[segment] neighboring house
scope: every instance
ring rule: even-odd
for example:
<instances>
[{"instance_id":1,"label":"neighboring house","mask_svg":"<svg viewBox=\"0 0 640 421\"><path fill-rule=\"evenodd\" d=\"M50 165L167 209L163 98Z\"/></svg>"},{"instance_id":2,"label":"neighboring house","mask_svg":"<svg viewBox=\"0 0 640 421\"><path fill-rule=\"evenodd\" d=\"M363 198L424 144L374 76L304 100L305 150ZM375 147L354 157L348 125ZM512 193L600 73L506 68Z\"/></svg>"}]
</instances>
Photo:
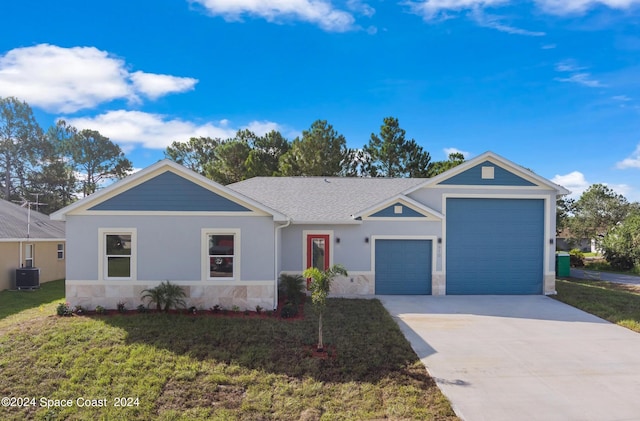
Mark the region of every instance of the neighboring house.
<instances>
[{"instance_id":1,"label":"neighboring house","mask_svg":"<svg viewBox=\"0 0 640 421\"><path fill-rule=\"evenodd\" d=\"M583 238L579 240L574 239L569 229L565 229L556 235L556 249L562 251L569 251L576 248L583 252L596 252L597 250L596 243L595 239Z\"/></svg>"},{"instance_id":2,"label":"neighboring house","mask_svg":"<svg viewBox=\"0 0 640 421\"><path fill-rule=\"evenodd\" d=\"M567 190L489 151L431 179L342 178L328 177L258 177L224 187L168 160L161 161L51 215L54 220L66 220L68 251L66 298L73 305L115 307L120 300L131 309L140 303L140 292L167 279L186 288L189 305L208 309L212 305L273 308L277 302L277 279L281 273L300 273L311 265L322 268L339 263L345 266L350 276L335 280L332 292L352 295L395 294L544 294L555 293L555 208L557 195L569 194Z\"/></svg>"},{"instance_id":3,"label":"neighboring house","mask_svg":"<svg viewBox=\"0 0 640 421\"><path fill-rule=\"evenodd\" d=\"M25 208L4 200L0 200L0 290L15 288L15 270L24 267L36 267L40 269L39 278L40 283L65 278L66 247L65 242L65 223L51 220L47 215Z\"/></svg>"}]
</instances>

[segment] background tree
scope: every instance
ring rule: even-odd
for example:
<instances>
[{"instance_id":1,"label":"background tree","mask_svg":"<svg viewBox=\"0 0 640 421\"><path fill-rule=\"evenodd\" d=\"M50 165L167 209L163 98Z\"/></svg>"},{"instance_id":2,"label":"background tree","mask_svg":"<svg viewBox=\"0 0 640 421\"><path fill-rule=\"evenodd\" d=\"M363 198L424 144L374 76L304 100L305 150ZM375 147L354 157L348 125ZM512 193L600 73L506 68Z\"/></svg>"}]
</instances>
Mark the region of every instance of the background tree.
<instances>
[{"instance_id":1,"label":"background tree","mask_svg":"<svg viewBox=\"0 0 640 421\"><path fill-rule=\"evenodd\" d=\"M274 130L262 136L253 138L250 151L245 164L247 171L246 178L261 176L274 176L279 174L279 166L280 158L288 152L291 148L290 142L279 132Z\"/></svg>"},{"instance_id":2,"label":"background tree","mask_svg":"<svg viewBox=\"0 0 640 421\"><path fill-rule=\"evenodd\" d=\"M598 243L602 237L613 227L624 220L629 211L629 204L625 197L614 192L613 190L602 184L594 184L587 189L575 203L571 210L573 214L568 223L572 238L578 241L585 238L590 239L595 239Z\"/></svg>"},{"instance_id":3,"label":"background tree","mask_svg":"<svg viewBox=\"0 0 640 421\"><path fill-rule=\"evenodd\" d=\"M556 200L556 235L560 234L563 230L569 227L571 215L573 211L573 207L575 206L575 200L565 197L561 197Z\"/></svg>"},{"instance_id":4,"label":"background tree","mask_svg":"<svg viewBox=\"0 0 640 421\"><path fill-rule=\"evenodd\" d=\"M26 193L27 179L29 174L37 166L40 159L48 153L47 145L44 139L42 130L36 121L32 111L28 104L13 97L0 98L0 196L6 200L14 199Z\"/></svg>"},{"instance_id":5,"label":"background tree","mask_svg":"<svg viewBox=\"0 0 640 421\"><path fill-rule=\"evenodd\" d=\"M433 162L429 168L428 177L433 177L457 166L461 164L465 161L464 154L457 152L448 154L448 160L443 161L439 161Z\"/></svg>"},{"instance_id":6,"label":"background tree","mask_svg":"<svg viewBox=\"0 0 640 421\"><path fill-rule=\"evenodd\" d=\"M640 269L640 212L634 209L634 212L630 213L621 223L613 227L604 237L602 241L603 254L613 269L625 271L633 268L637 265Z\"/></svg>"},{"instance_id":7,"label":"background tree","mask_svg":"<svg viewBox=\"0 0 640 421\"><path fill-rule=\"evenodd\" d=\"M247 178L247 173L246 162L249 156L250 148L246 140L238 139L223 141L215 150L215 159L205 166L205 175L209 178L221 184L228 184L241 181Z\"/></svg>"},{"instance_id":8,"label":"background tree","mask_svg":"<svg viewBox=\"0 0 640 421\"><path fill-rule=\"evenodd\" d=\"M353 155L353 151L347 148L344 136L336 132L332 125L328 124L326 120L317 120L311 126L309 130L303 132L302 137L294 139L290 150L280 158L280 174L290 176L335 176L348 175L350 171L350 165Z\"/></svg>"},{"instance_id":9,"label":"background tree","mask_svg":"<svg viewBox=\"0 0 640 421\"><path fill-rule=\"evenodd\" d=\"M110 141L107 137L103 136L97 131L87 129L79 131L62 121L58 124L65 129L68 135L61 139L59 148L69 159L70 165L78 172L82 174L81 182L83 195L86 196L96 191L100 182L109 179L125 177L132 169L132 163L126 158L118 145Z\"/></svg>"},{"instance_id":10,"label":"background tree","mask_svg":"<svg viewBox=\"0 0 640 421\"><path fill-rule=\"evenodd\" d=\"M426 177L430 166L430 155L413 139L406 140L406 131L400 127L398 119L393 117L385 117L379 135L372 133L368 144L363 147L364 162L362 168L362 174L374 177Z\"/></svg>"},{"instance_id":11,"label":"background tree","mask_svg":"<svg viewBox=\"0 0 640 421\"><path fill-rule=\"evenodd\" d=\"M40 208L39 211L46 214L52 213L72 203L76 199L77 185L77 180L71 167L61 158L53 157L45 162L40 171L30 173L28 181L28 188L27 197L38 202L46 204L46 207Z\"/></svg>"},{"instance_id":12,"label":"background tree","mask_svg":"<svg viewBox=\"0 0 640 421\"><path fill-rule=\"evenodd\" d=\"M215 160L215 151L222 141L218 138L200 137L192 137L186 142L182 142L174 141L165 151L165 157L190 169L202 175L206 174L205 168Z\"/></svg>"}]
</instances>

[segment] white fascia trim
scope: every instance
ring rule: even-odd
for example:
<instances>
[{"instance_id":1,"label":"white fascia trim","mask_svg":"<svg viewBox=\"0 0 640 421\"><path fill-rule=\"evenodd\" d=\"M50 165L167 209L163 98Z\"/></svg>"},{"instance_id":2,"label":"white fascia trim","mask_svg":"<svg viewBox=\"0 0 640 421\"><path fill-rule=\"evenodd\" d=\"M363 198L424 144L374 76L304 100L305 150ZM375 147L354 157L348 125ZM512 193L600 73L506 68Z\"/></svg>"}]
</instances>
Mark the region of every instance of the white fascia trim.
<instances>
[{"instance_id":1,"label":"white fascia trim","mask_svg":"<svg viewBox=\"0 0 640 421\"><path fill-rule=\"evenodd\" d=\"M344 221L346 220L335 221L325 220L313 221L315 220L307 221L304 220L296 221L295 220L290 223L293 225L357 225L362 224L362 221L354 220Z\"/></svg>"},{"instance_id":2,"label":"white fascia trim","mask_svg":"<svg viewBox=\"0 0 640 421\"><path fill-rule=\"evenodd\" d=\"M240 211L236 212L226 211L222 212L208 211L117 211L95 210L84 210L73 212L73 216L153 216L188 216L192 217L197 216L209 216L213 217L230 216L248 217L271 216L265 213L258 213L251 211Z\"/></svg>"}]
</instances>

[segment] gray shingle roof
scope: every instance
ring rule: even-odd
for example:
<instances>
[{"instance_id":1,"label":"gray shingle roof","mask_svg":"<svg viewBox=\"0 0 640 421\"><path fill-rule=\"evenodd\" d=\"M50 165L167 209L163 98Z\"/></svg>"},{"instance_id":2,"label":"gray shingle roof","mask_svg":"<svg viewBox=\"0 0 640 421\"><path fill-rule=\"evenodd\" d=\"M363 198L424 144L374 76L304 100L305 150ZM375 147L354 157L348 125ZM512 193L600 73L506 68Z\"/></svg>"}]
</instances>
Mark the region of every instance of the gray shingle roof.
<instances>
[{"instance_id":1,"label":"gray shingle roof","mask_svg":"<svg viewBox=\"0 0 640 421\"><path fill-rule=\"evenodd\" d=\"M28 209L7 201L0 199L0 239L15 238L27 238ZM29 238L41 238L65 239L65 223L58 221L51 221L47 215L37 212L32 209L31 214L30 233Z\"/></svg>"},{"instance_id":2,"label":"gray shingle roof","mask_svg":"<svg viewBox=\"0 0 640 421\"><path fill-rule=\"evenodd\" d=\"M413 178L361 178L339 177L257 177L226 186L292 218L294 222L348 222L352 221L351 215L357 212L373 206L425 181L425 179Z\"/></svg>"}]
</instances>

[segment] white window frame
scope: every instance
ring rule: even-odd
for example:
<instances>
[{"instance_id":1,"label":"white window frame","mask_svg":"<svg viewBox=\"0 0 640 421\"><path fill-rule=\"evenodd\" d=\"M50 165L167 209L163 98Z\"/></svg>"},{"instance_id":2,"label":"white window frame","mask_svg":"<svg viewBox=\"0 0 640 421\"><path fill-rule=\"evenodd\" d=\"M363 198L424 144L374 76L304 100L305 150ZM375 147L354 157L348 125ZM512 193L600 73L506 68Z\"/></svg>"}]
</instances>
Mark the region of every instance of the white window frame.
<instances>
[{"instance_id":1,"label":"white window frame","mask_svg":"<svg viewBox=\"0 0 640 421\"><path fill-rule=\"evenodd\" d=\"M202 229L201 242L202 279L209 281L236 281L241 279L240 275L241 263L241 230L237 229L205 228L207 229ZM210 271L209 248L209 235L234 235L233 266L233 277L210 277Z\"/></svg>"},{"instance_id":2,"label":"white window frame","mask_svg":"<svg viewBox=\"0 0 640 421\"><path fill-rule=\"evenodd\" d=\"M57 243L57 259L60 260L64 260L65 258L65 244L63 243Z\"/></svg>"},{"instance_id":3,"label":"white window frame","mask_svg":"<svg viewBox=\"0 0 640 421\"><path fill-rule=\"evenodd\" d=\"M137 228L100 228L98 237L99 245L98 249L99 257L99 280L133 280L137 279ZM131 235L130 277L108 277L108 258L106 252L106 239L107 235Z\"/></svg>"},{"instance_id":4,"label":"white window frame","mask_svg":"<svg viewBox=\"0 0 640 421\"><path fill-rule=\"evenodd\" d=\"M35 248L33 243L27 243L29 244L25 244L25 254L24 263L25 267L30 268L35 267L35 258L34 254ZM30 261L30 264L26 263Z\"/></svg>"}]
</instances>

